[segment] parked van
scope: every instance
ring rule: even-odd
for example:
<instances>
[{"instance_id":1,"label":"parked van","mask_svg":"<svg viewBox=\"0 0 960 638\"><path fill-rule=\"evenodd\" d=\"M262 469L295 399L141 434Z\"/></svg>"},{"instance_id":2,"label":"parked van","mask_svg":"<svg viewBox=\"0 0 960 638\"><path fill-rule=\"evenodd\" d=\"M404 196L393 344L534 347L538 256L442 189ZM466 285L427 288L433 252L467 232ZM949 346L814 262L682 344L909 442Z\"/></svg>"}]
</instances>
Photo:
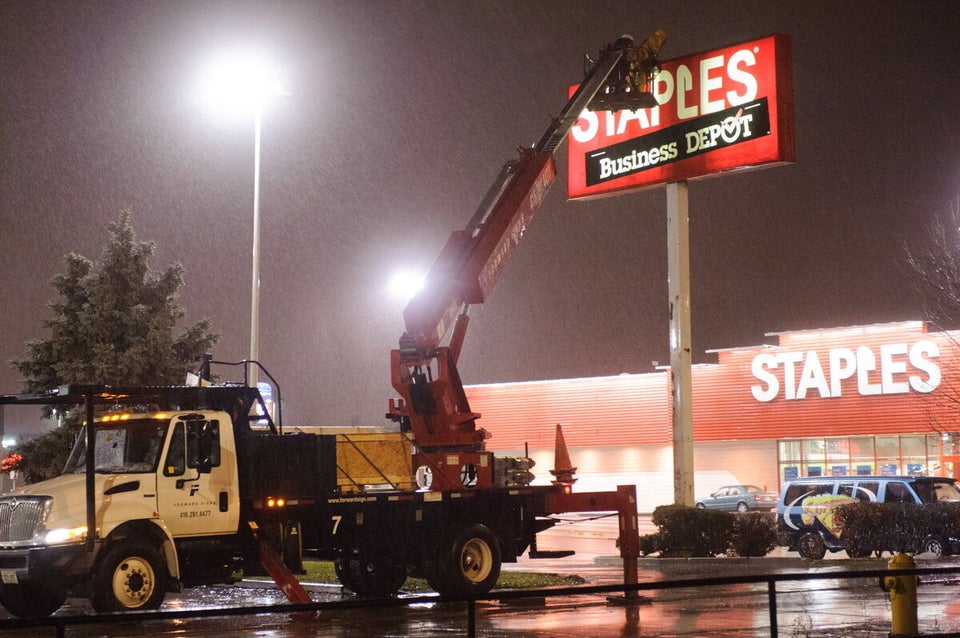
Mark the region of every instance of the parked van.
<instances>
[{"instance_id":1,"label":"parked van","mask_svg":"<svg viewBox=\"0 0 960 638\"><path fill-rule=\"evenodd\" d=\"M822 559L827 550L835 552L845 549L844 541L840 537L840 531L834 520L834 509L840 505L853 502L908 503L933 503L941 501L960 501L960 489L954 479L923 476L839 476L835 477L808 477L787 482L782 487L777 507L778 527L790 550L798 551L803 558ZM917 551L928 551L942 555L954 552L950 540L929 537Z\"/></svg>"}]
</instances>

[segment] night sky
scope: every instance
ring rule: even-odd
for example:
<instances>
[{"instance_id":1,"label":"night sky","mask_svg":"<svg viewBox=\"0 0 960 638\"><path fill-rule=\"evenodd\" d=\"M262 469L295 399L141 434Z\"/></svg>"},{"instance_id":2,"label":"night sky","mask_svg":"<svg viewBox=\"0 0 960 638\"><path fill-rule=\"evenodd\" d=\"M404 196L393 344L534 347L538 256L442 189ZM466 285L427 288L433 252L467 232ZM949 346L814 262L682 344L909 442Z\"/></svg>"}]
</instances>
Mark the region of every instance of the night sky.
<instances>
[{"instance_id":1,"label":"night sky","mask_svg":"<svg viewBox=\"0 0 960 638\"><path fill-rule=\"evenodd\" d=\"M97 260L119 210L130 210L138 239L156 241L155 271L180 262L187 270L180 300L190 323L208 317L222 336L216 359L241 360L248 349L253 185L253 121L217 121L198 105L197 74L212 54L244 44L268 50L282 71L288 95L271 102L264 112L261 187L262 243L261 359L282 385L286 425L383 425L389 397L389 352L402 331L402 301L391 295L387 283L398 268L427 269L451 230L464 227L503 163L537 139L565 102L566 86L581 79L583 57L628 31L641 40L659 27L669 32L663 60L783 32L793 37L797 163L690 182L693 361L712 362L708 349L763 344L766 332L922 319L922 304L902 263L904 244L922 242L933 218L944 215L960 192L960 2L462 1L71 1L4 0L0 11L0 394L20 391L20 378L7 361L26 354L24 342L39 335L55 292L50 283L69 251ZM566 202L565 150L559 152L561 174L487 303L475 308L460 367L465 384L646 372L669 361L666 246L666 198L662 187L590 202Z\"/></svg>"}]
</instances>

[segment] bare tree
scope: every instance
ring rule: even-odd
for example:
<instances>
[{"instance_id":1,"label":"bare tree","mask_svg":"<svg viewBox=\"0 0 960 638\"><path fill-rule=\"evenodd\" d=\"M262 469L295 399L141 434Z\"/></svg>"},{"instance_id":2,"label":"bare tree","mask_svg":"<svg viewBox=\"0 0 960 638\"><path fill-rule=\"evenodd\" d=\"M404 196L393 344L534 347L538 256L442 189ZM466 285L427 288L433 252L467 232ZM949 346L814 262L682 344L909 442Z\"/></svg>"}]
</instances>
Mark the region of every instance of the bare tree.
<instances>
[{"instance_id":1,"label":"bare tree","mask_svg":"<svg viewBox=\"0 0 960 638\"><path fill-rule=\"evenodd\" d=\"M955 331L960 327L960 195L942 217L936 217L930 226L928 239L920 249L906 245L906 265L915 277L915 282L922 295L924 306L924 317L933 328L941 333L953 346L950 353L941 353L946 357L941 361L945 367L957 369L960 350L960 342ZM945 375L938 390L936 400L928 412L928 419L933 428L945 435L943 454L957 458L947 460L957 467L960 457L960 384L950 381L953 375Z\"/></svg>"},{"instance_id":2,"label":"bare tree","mask_svg":"<svg viewBox=\"0 0 960 638\"><path fill-rule=\"evenodd\" d=\"M960 327L960 196L951 204L947 215L935 218L930 228L928 241L920 250L906 245L906 264L916 277L917 284L923 296L925 319L939 330L951 330Z\"/></svg>"}]
</instances>

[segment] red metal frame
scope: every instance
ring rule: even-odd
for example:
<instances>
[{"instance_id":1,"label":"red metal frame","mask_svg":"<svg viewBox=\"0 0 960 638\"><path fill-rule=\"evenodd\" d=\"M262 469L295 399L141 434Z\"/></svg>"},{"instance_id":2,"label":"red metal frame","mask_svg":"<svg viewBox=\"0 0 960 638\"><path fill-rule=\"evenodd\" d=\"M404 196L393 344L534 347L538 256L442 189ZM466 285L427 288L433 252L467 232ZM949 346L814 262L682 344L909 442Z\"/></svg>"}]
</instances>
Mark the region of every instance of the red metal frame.
<instances>
[{"instance_id":1,"label":"red metal frame","mask_svg":"<svg viewBox=\"0 0 960 638\"><path fill-rule=\"evenodd\" d=\"M625 584L636 584L638 580L639 557L640 552L636 487L632 485L620 485L615 492L593 492L575 493L568 487L546 497L546 506L549 513L618 511L620 553L623 563ZM629 592L628 596L636 596L636 592Z\"/></svg>"}]
</instances>

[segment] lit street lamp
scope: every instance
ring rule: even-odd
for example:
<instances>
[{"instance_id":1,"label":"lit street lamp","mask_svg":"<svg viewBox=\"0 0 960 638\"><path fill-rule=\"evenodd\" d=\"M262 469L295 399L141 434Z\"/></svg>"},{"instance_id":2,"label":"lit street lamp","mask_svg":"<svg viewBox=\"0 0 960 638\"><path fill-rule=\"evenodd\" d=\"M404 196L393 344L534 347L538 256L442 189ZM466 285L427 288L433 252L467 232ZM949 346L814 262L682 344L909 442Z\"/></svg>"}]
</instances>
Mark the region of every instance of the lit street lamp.
<instances>
[{"instance_id":1,"label":"lit street lamp","mask_svg":"<svg viewBox=\"0 0 960 638\"><path fill-rule=\"evenodd\" d=\"M262 57L252 52L239 52L214 59L206 69L203 77L202 88L206 103L214 107L219 114L247 116L252 108L254 117L254 173L250 335L249 361L259 361L260 251L260 157L263 103L270 97L285 94L272 68L267 65ZM247 367L249 385L256 387L258 379L257 365Z\"/></svg>"}]
</instances>

